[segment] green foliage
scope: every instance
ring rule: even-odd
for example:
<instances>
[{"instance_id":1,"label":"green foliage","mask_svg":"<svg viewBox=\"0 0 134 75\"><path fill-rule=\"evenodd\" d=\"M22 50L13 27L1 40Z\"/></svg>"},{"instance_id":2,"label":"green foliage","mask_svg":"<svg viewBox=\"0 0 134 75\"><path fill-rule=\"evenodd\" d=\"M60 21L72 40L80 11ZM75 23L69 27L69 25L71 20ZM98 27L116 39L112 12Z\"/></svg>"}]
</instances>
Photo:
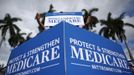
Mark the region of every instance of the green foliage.
<instances>
[{"instance_id":1,"label":"green foliage","mask_svg":"<svg viewBox=\"0 0 134 75\"><path fill-rule=\"evenodd\" d=\"M26 33L20 33L21 29L15 24L15 22L22 21L20 18L15 17L11 17L10 14L6 14L4 19L0 20L0 26L1 34L2 38L0 42L0 48L4 40L5 42L6 39L6 34L9 33L8 42L10 46L15 48L16 46L20 45L24 42L30 39L31 39L30 36L32 33L29 33L26 38L26 40L23 35L26 35Z\"/></svg>"},{"instance_id":2,"label":"green foliage","mask_svg":"<svg viewBox=\"0 0 134 75\"><path fill-rule=\"evenodd\" d=\"M25 43L25 38L22 36L27 34L26 33L22 33L18 32L12 36L8 39L8 41L11 46L11 47L15 47L23 43L24 41Z\"/></svg>"},{"instance_id":3,"label":"green foliage","mask_svg":"<svg viewBox=\"0 0 134 75\"><path fill-rule=\"evenodd\" d=\"M119 17L115 18L112 18L111 15L112 15L111 12L109 12L107 18L107 20L100 20L102 26L103 25L104 25L100 31L99 34L104 36L105 37L109 39L111 38L112 40L116 40L116 41L120 40L120 41L125 43L127 49L131 60L133 59L132 53L131 52L126 42L127 38L125 34L125 30L124 27L127 26L134 28L134 25L133 25L129 23L124 23L123 19L125 14L126 13L122 13Z\"/></svg>"}]
</instances>

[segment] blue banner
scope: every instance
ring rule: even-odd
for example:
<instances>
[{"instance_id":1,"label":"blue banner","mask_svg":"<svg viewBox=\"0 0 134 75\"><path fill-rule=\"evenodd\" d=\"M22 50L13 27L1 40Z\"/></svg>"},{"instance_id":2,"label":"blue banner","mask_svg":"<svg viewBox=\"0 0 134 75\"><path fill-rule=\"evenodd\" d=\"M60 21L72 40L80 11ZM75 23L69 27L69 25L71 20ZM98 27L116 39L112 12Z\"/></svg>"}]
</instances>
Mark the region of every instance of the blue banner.
<instances>
[{"instance_id":1,"label":"blue banner","mask_svg":"<svg viewBox=\"0 0 134 75\"><path fill-rule=\"evenodd\" d=\"M124 53L123 50L120 45L111 41L91 32L89 32L80 28L74 26L70 24L65 22L61 22L61 23L50 29L46 31L41 33L34 38L30 40L18 47L13 50L12 50L8 63L7 68L6 75L55 75L53 74L60 75L87 75L91 74L96 75L132 75L131 70L130 72L129 66Z\"/></svg>"},{"instance_id":2,"label":"blue banner","mask_svg":"<svg viewBox=\"0 0 134 75\"><path fill-rule=\"evenodd\" d=\"M128 64L127 59L121 46L118 44L110 40L88 31L70 25L66 25L65 28L66 50L67 66L66 64L67 71L67 75L90 75L88 74L97 75L132 75Z\"/></svg>"},{"instance_id":3,"label":"blue banner","mask_svg":"<svg viewBox=\"0 0 134 75\"><path fill-rule=\"evenodd\" d=\"M64 60L63 41L63 36L62 38L63 32L62 25L60 25L60 26L52 28L51 30L47 30L47 31L41 33L34 38L26 42L20 46L16 48L13 50L12 51L8 62L7 67L6 75L40 75L44 74L47 75L51 75L58 74L65 75L64 64Z\"/></svg>"}]
</instances>

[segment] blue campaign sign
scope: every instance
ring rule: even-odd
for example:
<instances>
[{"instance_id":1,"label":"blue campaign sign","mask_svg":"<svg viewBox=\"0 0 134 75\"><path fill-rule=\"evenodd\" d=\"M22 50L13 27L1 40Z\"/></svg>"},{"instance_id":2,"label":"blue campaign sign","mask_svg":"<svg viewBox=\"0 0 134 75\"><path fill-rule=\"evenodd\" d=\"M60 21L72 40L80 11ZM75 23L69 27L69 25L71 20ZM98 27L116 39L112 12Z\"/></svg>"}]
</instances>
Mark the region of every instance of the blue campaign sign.
<instances>
[{"instance_id":1,"label":"blue campaign sign","mask_svg":"<svg viewBox=\"0 0 134 75\"><path fill-rule=\"evenodd\" d=\"M126 58L122 49L120 45L102 37L96 34L92 33L80 28L74 26L70 24L65 22L61 22L61 23L50 29L46 31L41 33L34 38L30 40L18 47L13 50L10 56L7 67L6 75L55 75L53 74L60 75L87 75L91 74L96 75L132 75L127 62Z\"/></svg>"},{"instance_id":2,"label":"blue campaign sign","mask_svg":"<svg viewBox=\"0 0 134 75\"><path fill-rule=\"evenodd\" d=\"M64 64L64 60L63 53L64 55L63 44L63 36L62 38L63 33L61 25L60 26L52 28L51 30L48 30L39 34L34 38L30 40L18 47L13 50L12 51L8 62L7 67L6 75L43 75L41 74L50 75L58 74L61 75L65 75Z\"/></svg>"},{"instance_id":3,"label":"blue campaign sign","mask_svg":"<svg viewBox=\"0 0 134 75\"><path fill-rule=\"evenodd\" d=\"M119 44L113 42L105 38L93 33L70 25L66 25L65 28L66 49L66 62L67 62L66 66L67 75L90 75L88 74L97 75L132 75L131 71L130 71L128 63L122 48Z\"/></svg>"},{"instance_id":4,"label":"blue campaign sign","mask_svg":"<svg viewBox=\"0 0 134 75\"><path fill-rule=\"evenodd\" d=\"M62 21L64 21L74 25L84 25L84 21L82 20L84 20L82 14L82 12L64 12L60 13L46 13L45 16L45 25L48 26L53 26L61 22Z\"/></svg>"}]
</instances>

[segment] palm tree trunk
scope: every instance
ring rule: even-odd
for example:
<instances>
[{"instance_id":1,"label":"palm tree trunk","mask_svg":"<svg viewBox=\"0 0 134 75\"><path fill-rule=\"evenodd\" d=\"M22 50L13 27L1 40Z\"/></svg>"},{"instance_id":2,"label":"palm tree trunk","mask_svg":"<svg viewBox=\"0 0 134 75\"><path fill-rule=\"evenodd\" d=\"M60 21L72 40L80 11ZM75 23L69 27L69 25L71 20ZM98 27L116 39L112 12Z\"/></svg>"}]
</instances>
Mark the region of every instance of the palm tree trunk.
<instances>
[{"instance_id":1,"label":"palm tree trunk","mask_svg":"<svg viewBox=\"0 0 134 75\"><path fill-rule=\"evenodd\" d=\"M0 49L4 40L4 38L2 38L0 42Z\"/></svg>"},{"instance_id":2,"label":"palm tree trunk","mask_svg":"<svg viewBox=\"0 0 134 75\"><path fill-rule=\"evenodd\" d=\"M130 60L134 60L133 56L130 49L129 48L126 40L125 35L126 34L122 33L121 34L123 37L124 42L126 47L127 48L130 59Z\"/></svg>"},{"instance_id":3,"label":"palm tree trunk","mask_svg":"<svg viewBox=\"0 0 134 75\"><path fill-rule=\"evenodd\" d=\"M0 49L1 47L3 42L6 34L5 32L4 35L3 35L1 40L0 43Z\"/></svg>"},{"instance_id":4,"label":"palm tree trunk","mask_svg":"<svg viewBox=\"0 0 134 75\"><path fill-rule=\"evenodd\" d=\"M125 45L128 51L128 52L130 59L130 60L134 60L133 56L130 49L129 48L127 43L125 39L124 41Z\"/></svg>"}]
</instances>

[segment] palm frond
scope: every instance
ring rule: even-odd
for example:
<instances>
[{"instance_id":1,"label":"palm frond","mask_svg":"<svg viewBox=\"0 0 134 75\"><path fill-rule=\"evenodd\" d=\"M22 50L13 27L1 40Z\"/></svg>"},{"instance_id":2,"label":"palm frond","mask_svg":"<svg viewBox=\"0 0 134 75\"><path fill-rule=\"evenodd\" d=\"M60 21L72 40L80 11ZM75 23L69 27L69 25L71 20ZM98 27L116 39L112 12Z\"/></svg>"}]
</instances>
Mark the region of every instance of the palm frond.
<instances>
[{"instance_id":1,"label":"palm frond","mask_svg":"<svg viewBox=\"0 0 134 75\"><path fill-rule=\"evenodd\" d=\"M22 21L22 19L15 17L10 20L13 22Z\"/></svg>"},{"instance_id":2,"label":"palm frond","mask_svg":"<svg viewBox=\"0 0 134 75\"><path fill-rule=\"evenodd\" d=\"M105 31L106 29L107 31L107 27L104 27L100 29L99 34L102 35Z\"/></svg>"},{"instance_id":3,"label":"palm frond","mask_svg":"<svg viewBox=\"0 0 134 75\"><path fill-rule=\"evenodd\" d=\"M105 20L100 20L101 25L107 25L107 21Z\"/></svg>"},{"instance_id":4,"label":"palm frond","mask_svg":"<svg viewBox=\"0 0 134 75\"><path fill-rule=\"evenodd\" d=\"M5 21L4 20L0 20L0 23L5 23Z\"/></svg>"},{"instance_id":5,"label":"palm frond","mask_svg":"<svg viewBox=\"0 0 134 75\"><path fill-rule=\"evenodd\" d=\"M5 37L6 33L8 29L8 26L4 26L2 29L2 31L1 35Z\"/></svg>"},{"instance_id":6,"label":"palm frond","mask_svg":"<svg viewBox=\"0 0 134 75\"><path fill-rule=\"evenodd\" d=\"M6 21L10 19L11 19L11 17L9 13L8 12L5 16L4 21Z\"/></svg>"},{"instance_id":7,"label":"palm frond","mask_svg":"<svg viewBox=\"0 0 134 75\"><path fill-rule=\"evenodd\" d=\"M89 16L91 16L93 12L96 12L100 9L96 8L92 8L94 9L89 10Z\"/></svg>"},{"instance_id":8,"label":"palm frond","mask_svg":"<svg viewBox=\"0 0 134 75\"><path fill-rule=\"evenodd\" d=\"M104 37L109 39L110 38L109 33L109 28L107 28L104 33L104 35L103 33Z\"/></svg>"},{"instance_id":9,"label":"palm frond","mask_svg":"<svg viewBox=\"0 0 134 75\"><path fill-rule=\"evenodd\" d=\"M83 11L85 16L86 14L88 17L88 11L86 9L82 9L82 13Z\"/></svg>"},{"instance_id":10,"label":"palm frond","mask_svg":"<svg viewBox=\"0 0 134 75\"><path fill-rule=\"evenodd\" d=\"M9 30L10 36L14 36L15 35L15 31L13 27L10 27Z\"/></svg>"},{"instance_id":11,"label":"palm frond","mask_svg":"<svg viewBox=\"0 0 134 75\"><path fill-rule=\"evenodd\" d=\"M118 18L119 19L123 19L125 16L125 12L124 12L121 14L120 15Z\"/></svg>"},{"instance_id":12,"label":"palm frond","mask_svg":"<svg viewBox=\"0 0 134 75\"><path fill-rule=\"evenodd\" d=\"M26 35L26 33L18 33L22 36L23 35Z\"/></svg>"},{"instance_id":13,"label":"palm frond","mask_svg":"<svg viewBox=\"0 0 134 75\"><path fill-rule=\"evenodd\" d=\"M111 20L111 16L112 14L113 13L109 12L107 18L107 20Z\"/></svg>"},{"instance_id":14,"label":"palm frond","mask_svg":"<svg viewBox=\"0 0 134 75\"><path fill-rule=\"evenodd\" d=\"M134 28L134 25L129 23L126 23L123 25L128 26Z\"/></svg>"},{"instance_id":15,"label":"palm frond","mask_svg":"<svg viewBox=\"0 0 134 75\"><path fill-rule=\"evenodd\" d=\"M51 13L57 11L55 10L54 9L54 8L52 4L49 6L49 8L48 12Z\"/></svg>"},{"instance_id":16,"label":"palm frond","mask_svg":"<svg viewBox=\"0 0 134 75\"><path fill-rule=\"evenodd\" d=\"M1 25L0 28L1 29L6 25Z\"/></svg>"},{"instance_id":17,"label":"palm frond","mask_svg":"<svg viewBox=\"0 0 134 75\"><path fill-rule=\"evenodd\" d=\"M21 29L16 25L14 24L12 25L17 32L21 31Z\"/></svg>"},{"instance_id":18,"label":"palm frond","mask_svg":"<svg viewBox=\"0 0 134 75\"><path fill-rule=\"evenodd\" d=\"M26 39L27 40L31 39L31 37L30 37L32 33L31 31L27 36Z\"/></svg>"}]
</instances>

